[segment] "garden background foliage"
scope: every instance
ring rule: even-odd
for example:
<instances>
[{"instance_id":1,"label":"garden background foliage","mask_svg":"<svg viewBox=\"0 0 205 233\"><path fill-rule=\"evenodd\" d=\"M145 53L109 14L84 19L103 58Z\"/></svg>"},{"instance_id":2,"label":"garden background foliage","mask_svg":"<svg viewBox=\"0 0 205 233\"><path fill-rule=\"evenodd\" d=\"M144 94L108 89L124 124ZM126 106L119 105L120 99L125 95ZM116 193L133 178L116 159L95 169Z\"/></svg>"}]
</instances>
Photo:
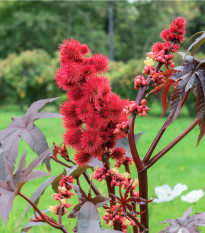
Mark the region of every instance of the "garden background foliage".
<instances>
[{"instance_id":1,"label":"garden background foliage","mask_svg":"<svg viewBox=\"0 0 205 233\"><path fill-rule=\"evenodd\" d=\"M37 2L22 2L12 1L12 2L0 2L0 40L4 42L0 44L0 84L1 88L0 99L0 104L7 102L13 104L20 103L20 108L26 108L35 100L59 95L64 93L58 91L53 81L55 70L59 66L57 56L58 44L62 43L62 38L72 37L84 43L89 44L91 51L102 53L108 56L109 52L108 17L108 6L106 1L94 2L85 1L53 2L47 2L43 1ZM113 5L114 13L114 41L115 61L111 62L109 76L114 92L125 98L133 99L135 95L133 88L133 78L142 71L145 53L149 50L154 41L160 41L159 33L175 16L179 15L184 16L187 20L187 38L197 31L202 31L205 14L205 5L203 2L175 1L166 2L148 1L137 1L131 4L127 1L114 1ZM186 104L189 116L193 113L194 107L194 103L193 96L190 95ZM201 52L198 58L202 57L205 50L202 45Z\"/></svg>"}]
</instances>

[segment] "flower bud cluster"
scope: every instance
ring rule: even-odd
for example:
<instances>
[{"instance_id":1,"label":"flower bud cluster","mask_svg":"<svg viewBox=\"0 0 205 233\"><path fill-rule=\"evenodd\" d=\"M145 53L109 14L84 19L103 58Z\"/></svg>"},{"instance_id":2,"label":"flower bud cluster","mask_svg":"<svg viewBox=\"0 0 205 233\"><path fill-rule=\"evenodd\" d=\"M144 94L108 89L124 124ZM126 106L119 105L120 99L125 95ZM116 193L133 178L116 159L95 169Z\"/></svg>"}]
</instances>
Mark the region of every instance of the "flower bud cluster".
<instances>
[{"instance_id":1,"label":"flower bud cluster","mask_svg":"<svg viewBox=\"0 0 205 233\"><path fill-rule=\"evenodd\" d=\"M186 22L184 18L182 17L177 17L170 26L169 29L165 29L165 30L161 32L161 36L164 41L173 41L177 43L182 43L184 39L185 31L185 24Z\"/></svg>"},{"instance_id":2,"label":"flower bud cluster","mask_svg":"<svg viewBox=\"0 0 205 233\"><path fill-rule=\"evenodd\" d=\"M171 48L167 46L171 46L170 42L160 43L162 42L158 42L154 44L152 48L152 52L147 54L152 58L152 59L162 63L164 63L165 66L168 70L169 66L173 68L176 66L172 60L174 56L174 54L167 54L170 49Z\"/></svg>"},{"instance_id":3,"label":"flower bud cluster","mask_svg":"<svg viewBox=\"0 0 205 233\"><path fill-rule=\"evenodd\" d=\"M128 115L133 112L138 113L139 116L147 116L147 113L150 109L146 106L147 102L144 98L142 101L141 99L140 105L137 105L135 101L130 101L130 104L123 109L123 113L127 114Z\"/></svg>"},{"instance_id":4,"label":"flower bud cluster","mask_svg":"<svg viewBox=\"0 0 205 233\"><path fill-rule=\"evenodd\" d=\"M174 54L170 54L170 53L174 53L178 51L180 47L180 42L181 44L184 39L185 31L185 19L182 17L178 17L171 23L169 28L161 32L161 36L164 41L164 43L160 42L155 43L152 48L152 52L147 53L150 59L151 60L147 59L145 61L144 74L148 75L152 75L156 74L156 72L151 61L152 60L157 61L164 64L164 65L167 69L176 67L173 61ZM161 75L156 77L152 77L152 81L156 84L154 86L162 84L167 76L165 77Z\"/></svg>"},{"instance_id":5,"label":"flower bud cluster","mask_svg":"<svg viewBox=\"0 0 205 233\"><path fill-rule=\"evenodd\" d=\"M125 172L124 173L120 173L118 172L118 168L113 168L111 171L111 184L110 182L111 187L116 186L121 186L121 187L123 186L125 188L129 186L131 182L131 178L129 173Z\"/></svg>"},{"instance_id":6,"label":"flower bud cluster","mask_svg":"<svg viewBox=\"0 0 205 233\"><path fill-rule=\"evenodd\" d=\"M68 183L74 183L72 176L67 176L67 177L63 175L61 181L60 179L58 190L60 191L57 193L55 193L52 195L54 200L55 200L59 201L59 205L51 206L49 208L50 211L56 215L59 215L60 208L62 212L62 216L67 213L67 208L71 207L73 205L69 203L67 203L67 199L71 198L74 194L74 193L70 191L72 188L72 186Z\"/></svg>"},{"instance_id":7,"label":"flower bud cluster","mask_svg":"<svg viewBox=\"0 0 205 233\"><path fill-rule=\"evenodd\" d=\"M134 79L134 87L135 89L139 89L139 88L144 86L147 85L148 85L148 83L146 79L143 77L145 76L139 75Z\"/></svg>"},{"instance_id":8,"label":"flower bud cluster","mask_svg":"<svg viewBox=\"0 0 205 233\"><path fill-rule=\"evenodd\" d=\"M124 164L126 162L131 165L132 165L133 161L133 159L127 156L124 156L120 159L115 161L117 162L115 163L114 167L120 168L122 164Z\"/></svg>"},{"instance_id":9,"label":"flower bud cluster","mask_svg":"<svg viewBox=\"0 0 205 233\"><path fill-rule=\"evenodd\" d=\"M114 206L108 210L105 210L105 215L103 216L103 220L104 218L106 224L108 225L108 224L112 226L114 222L116 222L120 223L122 232L127 233L128 228L131 224L131 226L135 226L136 224L128 217L124 217L122 211L118 211L117 214L114 215L115 210L118 208L118 205L116 205Z\"/></svg>"},{"instance_id":10,"label":"flower bud cluster","mask_svg":"<svg viewBox=\"0 0 205 233\"><path fill-rule=\"evenodd\" d=\"M99 168L95 170L94 177L94 179L99 180L97 181L102 182L105 178L110 176L111 175L111 171L106 169L106 167L105 162L103 168Z\"/></svg>"},{"instance_id":11,"label":"flower bud cluster","mask_svg":"<svg viewBox=\"0 0 205 233\"><path fill-rule=\"evenodd\" d=\"M145 65L144 70L144 74L148 75L150 75L148 76L157 74L157 72L156 72L154 67L153 66L147 67ZM155 86L162 84L164 81L164 77L163 75L159 75L155 77L152 77L152 81L154 82Z\"/></svg>"}]
</instances>

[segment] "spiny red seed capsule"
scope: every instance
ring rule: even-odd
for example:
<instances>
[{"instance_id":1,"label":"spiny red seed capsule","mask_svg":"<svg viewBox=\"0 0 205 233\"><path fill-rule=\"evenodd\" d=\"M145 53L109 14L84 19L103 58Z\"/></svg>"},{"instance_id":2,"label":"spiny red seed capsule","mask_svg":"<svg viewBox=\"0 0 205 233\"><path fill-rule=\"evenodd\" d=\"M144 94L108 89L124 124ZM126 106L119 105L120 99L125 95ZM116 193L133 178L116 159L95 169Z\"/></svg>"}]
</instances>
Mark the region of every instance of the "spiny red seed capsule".
<instances>
[{"instance_id":1,"label":"spiny red seed capsule","mask_svg":"<svg viewBox=\"0 0 205 233\"><path fill-rule=\"evenodd\" d=\"M119 134L114 132L118 123L128 122L128 117L122 114L123 109L127 103L127 101L121 100L120 96L116 95L111 91L110 82L108 78L102 75L102 72L107 72L109 63L107 58L102 54L96 54L92 56L85 56L89 51L88 46L70 38L64 41L62 45L59 46L61 66L57 73L55 78L58 86L66 91L68 99L61 105L61 113L63 116L64 124L66 131L64 138L65 144L75 148L77 152L75 156L75 160L78 165L85 165L94 157L100 158L116 145L117 141L120 137L125 136L126 132ZM125 128L128 126L123 124L122 127Z\"/></svg>"}]
</instances>

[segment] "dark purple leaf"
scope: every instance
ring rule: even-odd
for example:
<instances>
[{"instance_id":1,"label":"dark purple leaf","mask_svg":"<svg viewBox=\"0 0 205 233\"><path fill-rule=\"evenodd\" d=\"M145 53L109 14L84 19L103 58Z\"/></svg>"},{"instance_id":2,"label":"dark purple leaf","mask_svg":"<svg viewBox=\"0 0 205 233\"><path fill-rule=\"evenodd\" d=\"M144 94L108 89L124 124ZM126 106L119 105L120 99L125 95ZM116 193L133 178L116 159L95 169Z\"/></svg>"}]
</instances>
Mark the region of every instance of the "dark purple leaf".
<instances>
[{"instance_id":1,"label":"dark purple leaf","mask_svg":"<svg viewBox=\"0 0 205 233\"><path fill-rule=\"evenodd\" d=\"M89 195L86 195L84 191L77 185L69 183L78 196L79 200L80 198L80 203L76 205L68 216L68 218L73 218L77 217L81 207L84 203L89 202L93 203L96 207L97 208L104 206L109 200L110 202L110 198L104 196L98 195L97 196L93 198Z\"/></svg>"},{"instance_id":2,"label":"dark purple leaf","mask_svg":"<svg viewBox=\"0 0 205 233\"><path fill-rule=\"evenodd\" d=\"M31 229L33 228L31 227L40 226L46 226L47 224L43 222L39 222L29 221L24 227L21 231L21 233L23 233L27 232ZM40 214L36 213L36 216L34 215L30 218L32 219L36 219L34 218L37 217L35 216L39 217L39 215ZM40 211L43 213L45 213L49 211L47 208L46 210Z\"/></svg>"},{"instance_id":3,"label":"dark purple leaf","mask_svg":"<svg viewBox=\"0 0 205 233\"><path fill-rule=\"evenodd\" d=\"M38 157L31 162L24 172L27 176L33 169L39 165L40 165L40 164L50 153L51 148L49 148L45 151Z\"/></svg>"},{"instance_id":4,"label":"dark purple leaf","mask_svg":"<svg viewBox=\"0 0 205 233\"><path fill-rule=\"evenodd\" d=\"M78 197L80 200L85 202L88 197L87 196L83 190L77 185L72 183L71 183L70 184L72 188L76 193Z\"/></svg>"},{"instance_id":5,"label":"dark purple leaf","mask_svg":"<svg viewBox=\"0 0 205 233\"><path fill-rule=\"evenodd\" d=\"M80 210L77 223L77 233L101 233L99 232L107 233L120 233L120 231L116 231L107 229L102 229L100 226L100 217L96 207L93 203L89 202L85 202L87 203L83 204Z\"/></svg>"},{"instance_id":6,"label":"dark purple leaf","mask_svg":"<svg viewBox=\"0 0 205 233\"><path fill-rule=\"evenodd\" d=\"M8 219L11 209L13 205L13 201L15 198L15 192L11 191L6 191L8 190L2 189L0 186L0 195L1 193L0 200L0 215L4 223L4 225L5 225Z\"/></svg>"},{"instance_id":7,"label":"dark purple leaf","mask_svg":"<svg viewBox=\"0 0 205 233\"><path fill-rule=\"evenodd\" d=\"M165 128L169 126L177 117L188 95L191 88L194 88L197 97L197 101L195 107L196 114L199 121L198 122L200 130L200 134L198 140L198 144L205 133L205 77L205 60L200 61L195 59L191 56L189 56L184 53L180 53L184 60L184 64L181 66L175 68L178 72L171 76L170 79L174 80L179 82L173 93L171 97L170 106L170 113L163 127Z\"/></svg>"},{"instance_id":8,"label":"dark purple leaf","mask_svg":"<svg viewBox=\"0 0 205 233\"><path fill-rule=\"evenodd\" d=\"M48 224L41 222L28 222L24 227L21 232L21 233L25 233L32 229L32 227L39 226L44 226Z\"/></svg>"},{"instance_id":9,"label":"dark purple leaf","mask_svg":"<svg viewBox=\"0 0 205 233\"><path fill-rule=\"evenodd\" d=\"M85 172L88 167L88 166L81 167L81 166L76 165L71 168L65 168L67 173L66 175L68 176L72 176L74 179L77 178Z\"/></svg>"},{"instance_id":10,"label":"dark purple leaf","mask_svg":"<svg viewBox=\"0 0 205 233\"><path fill-rule=\"evenodd\" d=\"M0 141L0 146L2 146L2 148L0 150L0 179L4 179L5 170L4 165L3 158L7 158L7 159L11 164L15 164L15 161L18 154L18 147L20 139L19 136L18 131L15 132L17 133L15 133L9 137L9 141L5 140ZM1 133L3 131L0 131L0 135ZM14 165L13 166L14 168Z\"/></svg>"},{"instance_id":11,"label":"dark purple leaf","mask_svg":"<svg viewBox=\"0 0 205 233\"><path fill-rule=\"evenodd\" d=\"M204 79L200 78L203 76L198 77L195 84L195 92L197 97L197 101L195 105L195 109L198 120L199 127L200 129L200 133L198 139L197 146L204 135L205 133L205 92L204 94L205 89L204 84L205 86L205 71L204 73Z\"/></svg>"},{"instance_id":12,"label":"dark purple leaf","mask_svg":"<svg viewBox=\"0 0 205 233\"><path fill-rule=\"evenodd\" d=\"M97 195L99 196L97 196L90 200L90 202L92 202L96 207L97 208L104 206L109 200L110 202L110 198L108 197Z\"/></svg>"},{"instance_id":13,"label":"dark purple leaf","mask_svg":"<svg viewBox=\"0 0 205 233\"><path fill-rule=\"evenodd\" d=\"M48 154L50 150L49 148L48 150L41 155L37 158L29 165L27 169L24 170L25 166L25 151L23 154L16 172L14 175L12 166L9 161L4 158L4 169L6 174L5 175L6 180L0 180L0 215L5 225L9 216L13 203L13 201L16 195L18 195L22 187L27 181L35 179L47 175L47 173L40 171L31 171L42 162Z\"/></svg>"},{"instance_id":14,"label":"dark purple leaf","mask_svg":"<svg viewBox=\"0 0 205 233\"><path fill-rule=\"evenodd\" d=\"M78 215L82 205L84 204L80 203L75 206L74 207L68 216L68 218L76 218Z\"/></svg>"},{"instance_id":15,"label":"dark purple leaf","mask_svg":"<svg viewBox=\"0 0 205 233\"><path fill-rule=\"evenodd\" d=\"M192 51L191 55L193 56L199 48L205 41L205 31L201 31L203 32L199 32L192 36L192 37L198 34L203 34L195 40L189 47L187 50L187 54L191 49Z\"/></svg>"},{"instance_id":16,"label":"dark purple leaf","mask_svg":"<svg viewBox=\"0 0 205 233\"><path fill-rule=\"evenodd\" d=\"M189 215L192 213L192 207L185 212L181 218L175 219L169 219L165 221L160 223L160 224L165 223L165 224L170 223L170 225L160 231L160 233L176 233L181 229L183 233L200 233L198 226L205 226L205 213L198 213L192 216Z\"/></svg>"},{"instance_id":17,"label":"dark purple leaf","mask_svg":"<svg viewBox=\"0 0 205 233\"><path fill-rule=\"evenodd\" d=\"M127 156L131 158L132 158L132 156L130 150L128 139L128 137L125 137L118 140L117 148L118 147L123 147L127 152ZM134 135L135 137L135 144L137 145L138 142L140 138L144 132L142 132Z\"/></svg>"},{"instance_id":18,"label":"dark purple leaf","mask_svg":"<svg viewBox=\"0 0 205 233\"><path fill-rule=\"evenodd\" d=\"M94 158L87 164L90 168L91 167L95 169L98 167L99 168L103 168L103 162L97 159L98 158Z\"/></svg>"},{"instance_id":19,"label":"dark purple leaf","mask_svg":"<svg viewBox=\"0 0 205 233\"><path fill-rule=\"evenodd\" d=\"M48 149L48 144L46 139L44 135L41 130L34 125L34 121L38 119L49 118L59 118L62 116L56 113L38 112L44 105L53 101L58 98L53 98L49 99L46 99L35 102L31 105L27 111L24 116L18 117L13 117L10 124L7 128L0 131L0 143L1 147L0 156L0 179L4 179L3 175L5 174L2 159L3 157L7 159L11 164L14 169L15 161L18 155L18 148L20 137L30 146L33 151L34 151L39 155ZM49 157L44 160L48 168L50 169Z\"/></svg>"},{"instance_id":20,"label":"dark purple leaf","mask_svg":"<svg viewBox=\"0 0 205 233\"><path fill-rule=\"evenodd\" d=\"M181 80L175 89L171 97L170 106L170 112L168 117L164 125L164 128L168 127L171 123L173 123L179 114L182 107L183 101L186 94L188 90L186 92L185 90L190 79L183 79L185 80Z\"/></svg>"}]
</instances>

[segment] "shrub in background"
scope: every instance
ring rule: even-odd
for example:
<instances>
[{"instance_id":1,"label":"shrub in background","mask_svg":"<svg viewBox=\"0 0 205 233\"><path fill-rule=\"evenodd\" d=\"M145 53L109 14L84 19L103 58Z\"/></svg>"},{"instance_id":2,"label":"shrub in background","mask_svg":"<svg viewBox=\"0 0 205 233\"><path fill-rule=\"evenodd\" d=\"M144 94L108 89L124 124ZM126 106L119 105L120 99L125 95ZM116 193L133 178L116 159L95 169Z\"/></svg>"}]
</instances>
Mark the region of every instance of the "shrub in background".
<instances>
[{"instance_id":1,"label":"shrub in background","mask_svg":"<svg viewBox=\"0 0 205 233\"><path fill-rule=\"evenodd\" d=\"M58 65L58 60L54 57L53 59L46 51L38 49L36 50L26 51L22 52L18 55L14 54L9 55L6 59L0 61L0 84L1 88L0 99L0 103L6 102L9 103L20 104L21 107L26 104L27 105L40 98L44 98L49 97L60 94L53 82L53 77Z\"/></svg>"}]
</instances>

